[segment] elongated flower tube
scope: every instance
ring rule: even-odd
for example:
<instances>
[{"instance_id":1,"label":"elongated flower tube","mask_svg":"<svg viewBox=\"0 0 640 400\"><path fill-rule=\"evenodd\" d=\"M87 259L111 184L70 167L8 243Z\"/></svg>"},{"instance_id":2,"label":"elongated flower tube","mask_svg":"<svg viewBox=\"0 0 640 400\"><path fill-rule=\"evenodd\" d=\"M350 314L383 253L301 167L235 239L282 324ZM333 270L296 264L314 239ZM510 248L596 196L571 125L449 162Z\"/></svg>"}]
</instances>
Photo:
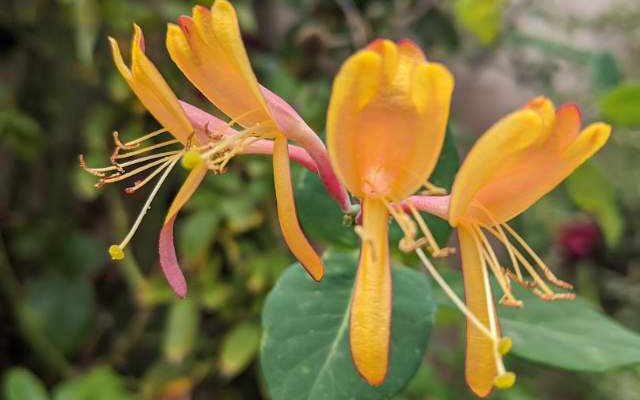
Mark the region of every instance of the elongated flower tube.
<instances>
[{"instance_id":1,"label":"elongated flower tube","mask_svg":"<svg viewBox=\"0 0 640 400\"><path fill-rule=\"evenodd\" d=\"M571 285L557 278L542 260L506 222L524 211L556 186L604 145L610 135L611 127L603 123L594 123L582 130L580 113L576 105L563 105L556 111L552 102L540 96L529 102L525 107L506 116L487 131L476 143L464 161L455 179L450 198L449 221L458 231L462 259L466 304L471 313L489 330L489 334L470 319L467 324L466 375L467 384L475 394L482 397L489 395L493 389L510 387L515 382L515 374L505 371L501 356L508 350L509 344L500 338L500 328L488 276L493 273L503 293L500 304L518 307L523 304L510 291L511 280L531 290L543 300L572 299ZM506 269L499 261L485 233L490 234L507 249L511 266ZM562 289L558 294L552 286Z\"/></svg>"},{"instance_id":2,"label":"elongated flower tube","mask_svg":"<svg viewBox=\"0 0 640 400\"><path fill-rule=\"evenodd\" d=\"M173 224L178 212L195 191L207 172L222 173L228 160L235 154L274 154L274 142L270 140L244 137L227 123L193 106L178 100L153 64L144 53L144 38L140 28L135 24L131 50L131 67L125 65L116 41L110 37L111 48L116 66L140 101L161 124L163 128L145 135L137 139L123 143L114 131L115 149L111 156L111 165L103 168L90 168L85 165L84 157L80 157L81 165L89 172L100 177L97 187L131 178L137 179L133 185L125 189L125 193L134 193L159 175L158 180L131 229L121 243L110 246L109 253L114 260L124 259L124 250L140 225L155 196L173 168L180 160L187 169L192 170L169 209L160 236L159 245L161 266L166 278L177 295L184 298L187 288L186 281L179 267L173 244ZM279 153L299 163L314 173L319 172L315 162L304 149L293 145L279 146ZM173 137L157 143L148 142L168 131ZM211 157L205 160L204 153L209 153Z\"/></svg>"},{"instance_id":3,"label":"elongated flower tube","mask_svg":"<svg viewBox=\"0 0 640 400\"><path fill-rule=\"evenodd\" d=\"M193 84L218 108L244 129L241 136L274 140L273 164L278 216L283 236L291 251L315 280L321 279L323 274L322 262L305 237L298 223L293 196L286 143L290 139L303 147L314 160L321 178L330 193L345 211L350 210L350 202L346 191L335 176L328 160L324 144L288 104L271 92L259 85L251 67L247 54L241 39L236 13L232 5L227 0L216 0L210 10L201 6L194 7L192 17L184 16L179 18L179 25L169 24L166 41L171 58Z\"/></svg>"},{"instance_id":4,"label":"elongated flower tube","mask_svg":"<svg viewBox=\"0 0 640 400\"><path fill-rule=\"evenodd\" d=\"M425 184L435 165L442 147L453 87L453 78L444 66L426 61L424 54L415 44L406 40L396 43L386 40L377 40L348 59L343 65L335 79L327 117L327 142L332 163L338 175L347 188L362 202L362 226L357 227L362 243L357 275L350 306L350 345L352 357L357 370L366 381L375 386L383 384L388 370L392 296L392 289L388 245L388 219L392 214L404 229L415 234L415 227L403 212L391 205L406 198Z\"/></svg>"}]
</instances>

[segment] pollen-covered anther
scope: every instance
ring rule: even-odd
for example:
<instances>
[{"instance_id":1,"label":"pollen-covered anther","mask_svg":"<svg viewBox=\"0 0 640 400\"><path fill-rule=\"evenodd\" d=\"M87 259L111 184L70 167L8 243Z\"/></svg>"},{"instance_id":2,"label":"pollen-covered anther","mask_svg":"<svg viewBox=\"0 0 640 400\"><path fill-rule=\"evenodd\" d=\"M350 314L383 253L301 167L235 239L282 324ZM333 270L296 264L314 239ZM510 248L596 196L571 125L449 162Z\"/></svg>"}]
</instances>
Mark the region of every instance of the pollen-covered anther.
<instances>
[{"instance_id":1,"label":"pollen-covered anther","mask_svg":"<svg viewBox=\"0 0 640 400\"><path fill-rule=\"evenodd\" d=\"M191 149L185 152L181 160L181 165L187 170L191 170L199 165L204 161L199 151Z\"/></svg>"},{"instance_id":2,"label":"pollen-covered anther","mask_svg":"<svg viewBox=\"0 0 640 400\"><path fill-rule=\"evenodd\" d=\"M497 349L499 354L503 356L507 354L508 354L512 347L512 339L509 337L501 337L497 344Z\"/></svg>"},{"instance_id":3,"label":"pollen-covered anther","mask_svg":"<svg viewBox=\"0 0 640 400\"><path fill-rule=\"evenodd\" d=\"M433 184L432 183L427 181L423 185L425 189L420 192L421 195L430 196L443 196L448 194L448 193L447 189Z\"/></svg>"},{"instance_id":4,"label":"pollen-covered anther","mask_svg":"<svg viewBox=\"0 0 640 400\"><path fill-rule=\"evenodd\" d=\"M506 389L510 388L515 384L516 380L516 374L512 372L508 371L497 376L494 381L494 386L499 389Z\"/></svg>"},{"instance_id":5,"label":"pollen-covered anther","mask_svg":"<svg viewBox=\"0 0 640 400\"><path fill-rule=\"evenodd\" d=\"M502 297L499 301L500 304L509 307L518 308L522 308L524 303L520 300L518 300L505 294Z\"/></svg>"},{"instance_id":6,"label":"pollen-covered anther","mask_svg":"<svg viewBox=\"0 0 640 400\"><path fill-rule=\"evenodd\" d=\"M545 301L569 300L574 300L576 297L575 293L549 293L543 292L537 289L533 289L532 292L541 299Z\"/></svg>"},{"instance_id":7,"label":"pollen-covered anther","mask_svg":"<svg viewBox=\"0 0 640 400\"><path fill-rule=\"evenodd\" d=\"M124 252L122 248L120 245L114 244L110 246L108 250L109 254L110 255L112 260L117 261L123 260L125 256Z\"/></svg>"}]
</instances>

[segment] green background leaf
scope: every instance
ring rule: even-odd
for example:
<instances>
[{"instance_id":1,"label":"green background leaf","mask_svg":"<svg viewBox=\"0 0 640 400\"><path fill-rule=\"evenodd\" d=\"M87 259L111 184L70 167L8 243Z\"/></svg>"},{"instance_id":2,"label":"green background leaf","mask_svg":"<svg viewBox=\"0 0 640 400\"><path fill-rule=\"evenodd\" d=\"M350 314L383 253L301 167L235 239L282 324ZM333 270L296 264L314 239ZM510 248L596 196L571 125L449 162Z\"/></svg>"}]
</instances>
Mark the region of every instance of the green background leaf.
<instances>
[{"instance_id":1,"label":"green background leaf","mask_svg":"<svg viewBox=\"0 0 640 400\"><path fill-rule=\"evenodd\" d=\"M9 370L4 374L3 381L3 399L8 400L48 400L49 398L43 383L30 371L24 368L18 367Z\"/></svg>"},{"instance_id":2,"label":"green background leaf","mask_svg":"<svg viewBox=\"0 0 640 400\"><path fill-rule=\"evenodd\" d=\"M586 163L579 168L567 179L566 184L567 191L570 197L579 208L594 215L598 222L603 232L605 240L609 246L613 247L617 245L623 232L624 226L624 221L617 204L615 189L600 170L596 166L591 163Z\"/></svg>"},{"instance_id":3,"label":"green background leaf","mask_svg":"<svg viewBox=\"0 0 640 400\"><path fill-rule=\"evenodd\" d=\"M166 324L163 346L163 354L166 359L173 362L180 362L189 355L194 346L197 336L200 319L198 305L193 296L182 299L176 299L170 307Z\"/></svg>"},{"instance_id":4,"label":"green background leaf","mask_svg":"<svg viewBox=\"0 0 640 400\"><path fill-rule=\"evenodd\" d=\"M640 84L636 83L628 83L620 85L603 95L600 100L600 106L602 115L613 123L626 126L636 126L640 125L640 98Z\"/></svg>"},{"instance_id":5,"label":"green background leaf","mask_svg":"<svg viewBox=\"0 0 640 400\"><path fill-rule=\"evenodd\" d=\"M95 296L93 287L84 278L68 279L58 274L53 274L35 279L28 285L26 298L21 310L35 326L33 328L45 333L51 342L67 354L71 354L79 347L89 331L94 318Z\"/></svg>"},{"instance_id":6,"label":"green background leaf","mask_svg":"<svg viewBox=\"0 0 640 400\"><path fill-rule=\"evenodd\" d=\"M360 378L353 366L348 346L348 312L357 259L353 253L331 253L325 256L326 273L324 279L319 283L312 282L297 263L286 270L268 297L263 312L263 336L261 350L262 369L273 400L288 399L328 400L355 399L361 400L390 398L404 387L411 378L420 364L428 341L435 305L431 298L429 282L425 275L404 267L392 267L393 289L394 293L393 304L390 370L385 383L379 387L372 387Z\"/></svg>"},{"instance_id":7,"label":"green background leaf","mask_svg":"<svg viewBox=\"0 0 640 400\"><path fill-rule=\"evenodd\" d=\"M232 377L243 371L253 359L258 350L260 341L260 327L256 324L247 322L239 324L235 327L224 337L220 357L220 368L222 373L227 377Z\"/></svg>"},{"instance_id":8,"label":"green background leaf","mask_svg":"<svg viewBox=\"0 0 640 400\"><path fill-rule=\"evenodd\" d=\"M135 398L127 392L122 378L113 371L110 367L104 366L99 366L82 375L61 384L55 389L53 399L58 400L132 400Z\"/></svg>"},{"instance_id":9,"label":"green background leaf","mask_svg":"<svg viewBox=\"0 0 640 400\"><path fill-rule=\"evenodd\" d=\"M640 335L625 328L618 323L595 310L589 302L579 297L573 301L544 302L528 292L515 287L517 296L523 300L525 305L522 309L499 307L500 318L504 334L513 338L513 353L524 358L570 370L600 372L626 365L640 363Z\"/></svg>"}]
</instances>

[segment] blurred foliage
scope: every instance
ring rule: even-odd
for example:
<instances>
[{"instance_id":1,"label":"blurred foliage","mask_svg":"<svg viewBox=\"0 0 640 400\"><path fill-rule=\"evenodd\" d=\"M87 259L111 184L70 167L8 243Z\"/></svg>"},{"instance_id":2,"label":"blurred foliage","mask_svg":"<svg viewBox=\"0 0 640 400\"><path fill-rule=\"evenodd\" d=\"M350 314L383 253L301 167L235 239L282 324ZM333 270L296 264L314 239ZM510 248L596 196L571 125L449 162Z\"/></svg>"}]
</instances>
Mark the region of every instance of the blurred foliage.
<instances>
[{"instance_id":1,"label":"blurred foliage","mask_svg":"<svg viewBox=\"0 0 640 400\"><path fill-rule=\"evenodd\" d=\"M285 269L293 260L282 244L275 219L270 162L260 156L234 160L227 174L207 178L176 224L177 247L190 284L189 300L177 302L159 273L155 242L166 206L186 174L178 170L156 200L123 263L108 262L106 246L123 235L144 199L144 193L124 197L115 186L95 191L92 178L78 168L77 155L82 152L93 166L106 161L110 153L110 132L117 129L125 139L157 128L113 68L106 42L107 34L125 44L134 21L145 29L148 52L179 97L212 110L168 59L163 36L166 23L189 11L192 4L181 0L6 0L0 10L0 347L1 395L8 400L157 399L251 399L269 396L257 360L261 330L258 322L268 293L276 281L301 272ZM292 103L315 130L322 134L333 74L346 56L375 37L410 38L424 46L429 58L444 61L457 71L471 65L474 80L491 73L507 76L528 94L542 90L555 100L578 99L587 122L601 117L614 124L614 136L601 156L577 172L567 183L514 222L517 228L551 263L561 276L577 283L577 291L594 306L631 329L640 331L640 190L638 118L640 106L638 41L640 6L611 4L596 17L554 11L551 2L504 1L358 0L247 0L235 1L252 61L261 82ZM494 394L494 399L635 399L640 391L638 366L599 374L570 372L509 356L509 368L519 372L519 383L513 390ZM464 384L463 319L448 307L438 307L425 360L398 399L470 399ZM344 250L357 245L357 238L329 199L317 193L317 178L299 170L296 186L303 227L318 244ZM547 324L535 323L537 308L553 309L542 316L562 320L564 313L593 317L593 324L575 328L590 334L585 353L600 339L608 355L623 352L615 335L624 329L588 308L584 300L571 305L541 304L533 300L525 331L530 336ZM494 93L482 87L484 103L466 102L470 90L462 76L457 86L464 99L455 101L448 146L456 139L462 154L484 126L463 124L479 109L486 110ZM592 243L588 258L566 259L559 236L570 223L595 220L605 240ZM579 337L563 337L565 344L552 343L561 330L553 330L529 357L546 357L565 367ZM458 162L456 150L448 149L432 182L448 188ZM597 34L598 46L558 39L576 31ZM455 258L442 264L443 270L456 264ZM531 30L531 18L543 26ZM449 231L445 222L433 229ZM506 316L505 329L516 320ZM495 120L503 111L494 106ZM311 222L324 216L326 224ZM513 352L527 357L525 348Z\"/></svg>"}]
</instances>

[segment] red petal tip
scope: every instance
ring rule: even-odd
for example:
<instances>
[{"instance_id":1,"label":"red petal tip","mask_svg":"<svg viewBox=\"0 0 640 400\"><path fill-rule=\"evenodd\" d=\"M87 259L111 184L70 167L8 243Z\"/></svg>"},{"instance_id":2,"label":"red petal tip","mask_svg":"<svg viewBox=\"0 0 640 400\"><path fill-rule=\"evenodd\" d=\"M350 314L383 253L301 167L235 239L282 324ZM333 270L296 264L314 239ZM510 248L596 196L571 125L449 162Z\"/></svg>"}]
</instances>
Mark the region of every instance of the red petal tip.
<instances>
[{"instance_id":1,"label":"red petal tip","mask_svg":"<svg viewBox=\"0 0 640 400\"><path fill-rule=\"evenodd\" d=\"M577 104L573 103L567 103L560 106L559 106L557 111L556 114L560 113L563 110L571 110L577 114L580 121L582 121L582 113L581 109Z\"/></svg>"}]
</instances>

